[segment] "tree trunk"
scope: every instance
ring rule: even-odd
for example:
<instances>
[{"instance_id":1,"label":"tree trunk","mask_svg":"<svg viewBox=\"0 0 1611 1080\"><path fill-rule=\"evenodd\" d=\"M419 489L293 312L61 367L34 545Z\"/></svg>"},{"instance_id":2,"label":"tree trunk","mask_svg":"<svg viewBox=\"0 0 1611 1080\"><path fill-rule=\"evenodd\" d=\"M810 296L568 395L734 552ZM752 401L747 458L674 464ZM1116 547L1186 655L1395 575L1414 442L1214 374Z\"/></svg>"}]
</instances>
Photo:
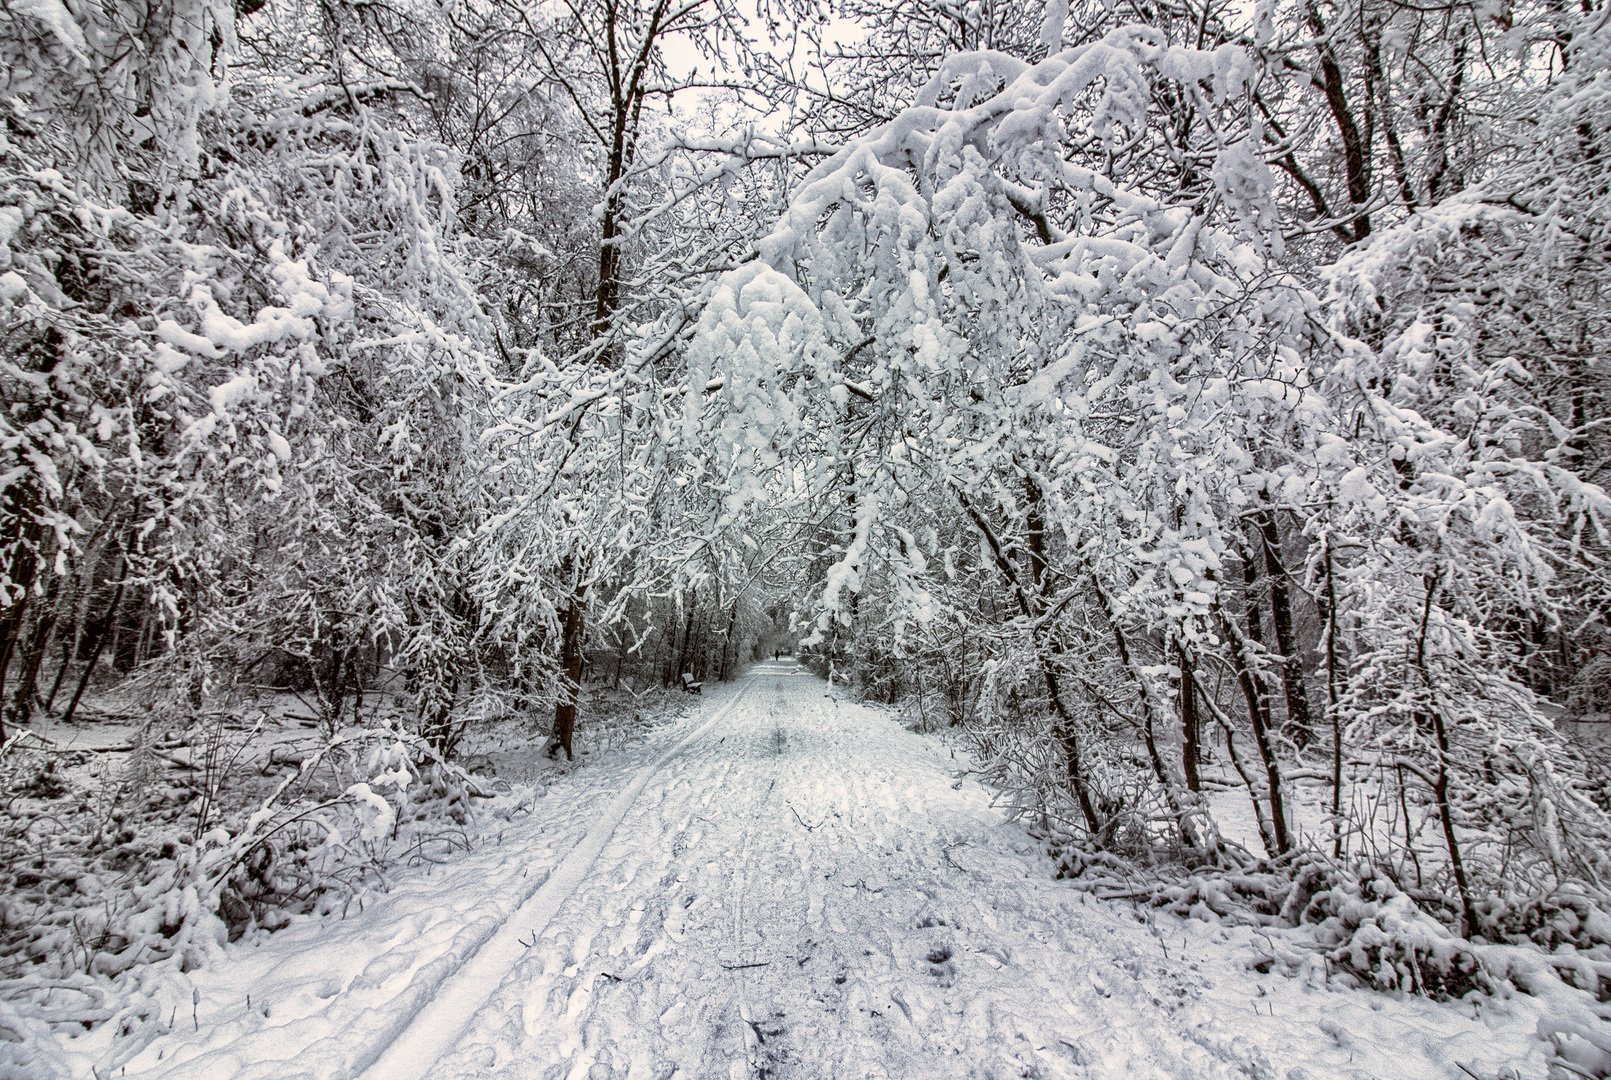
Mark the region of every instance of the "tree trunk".
<instances>
[{"instance_id":1,"label":"tree trunk","mask_svg":"<svg viewBox=\"0 0 1611 1080\"><path fill-rule=\"evenodd\" d=\"M672 620L673 611L668 603L664 619L656 619L656 625L669 626L669 631L660 635L661 643L659 665L663 687L670 687L677 676L675 666L678 654L678 627Z\"/></svg>"},{"instance_id":2,"label":"tree trunk","mask_svg":"<svg viewBox=\"0 0 1611 1080\"><path fill-rule=\"evenodd\" d=\"M1219 621L1230 652L1238 683L1246 702L1255 743L1265 769L1268 786L1267 793L1276 848L1271 856L1287 855L1293 848L1285 812L1282 777L1271 739L1268 701L1257 674L1252 668L1246 641L1236 623L1221 611Z\"/></svg>"},{"instance_id":3,"label":"tree trunk","mask_svg":"<svg viewBox=\"0 0 1611 1080\"><path fill-rule=\"evenodd\" d=\"M1437 690L1427 658L1428 633L1441 576L1433 575L1427 584L1423 612L1417 637L1414 661L1428 696L1430 706L1417 712L1416 721L1423 729L1430 728L1435 738L1436 758L1432 787L1451 870L1458 890L1462 914L1462 934L1467 937L1474 932L1479 922L1455 826L1450 795L1450 771L1451 737L1442 709L1437 704Z\"/></svg>"},{"instance_id":4,"label":"tree trunk","mask_svg":"<svg viewBox=\"0 0 1611 1080\"><path fill-rule=\"evenodd\" d=\"M72 618L70 626L65 633L59 636L60 660L49 690L43 703L46 714L50 713L75 661L83 655L85 627L96 581L93 568L99 563L89 563L89 567L76 576L79 583L75 588L72 606Z\"/></svg>"},{"instance_id":5,"label":"tree trunk","mask_svg":"<svg viewBox=\"0 0 1611 1080\"><path fill-rule=\"evenodd\" d=\"M1178 670L1177 691L1182 732L1182 763L1185 782L1188 790L1201 793L1200 765L1201 761L1201 726L1197 698L1196 681L1187 652L1177 639L1174 648Z\"/></svg>"},{"instance_id":6,"label":"tree trunk","mask_svg":"<svg viewBox=\"0 0 1611 1080\"><path fill-rule=\"evenodd\" d=\"M52 577L46 595L35 609L32 625L25 636L26 644L16 658L20 664L19 678L12 693L11 713L16 723L21 724L28 721L34 710L33 698L37 687L40 668L56 623L56 605L60 590L58 578Z\"/></svg>"},{"instance_id":7,"label":"tree trunk","mask_svg":"<svg viewBox=\"0 0 1611 1080\"><path fill-rule=\"evenodd\" d=\"M1327 682L1327 711L1332 742L1331 755L1331 779L1332 794L1330 810L1333 836L1333 859L1340 859L1343 853L1342 806L1343 768L1342 728L1339 707L1337 638L1339 630L1332 549L1329 536L1323 540L1323 566L1324 582L1321 598L1321 614L1325 637L1325 655Z\"/></svg>"},{"instance_id":8,"label":"tree trunk","mask_svg":"<svg viewBox=\"0 0 1611 1080\"><path fill-rule=\"evenodd\" d=\"M147 604L136 603L131 612L125 612L121 606L112 609L114 621L110 629L112 661L116 670L124 672L134 671L146 658L144 644L150 619Z\"/></svg>"},{"instance_id":9,"label":"tree trunk","mask_svg":"<svg viewBox=\"0 0 1611 1080\"><path fill-rule=\"evenodd\" d=\"M960 490L953 489L967 515L991 551L992 558L1014 597L1020 612L1028 624L1038 663L1056 718L1052 732L1062 751L1065 776L1073 792L1093 843L1101 841L1102 825L1084 766L1080 743L1073 719L1063 701L1051 646L1036 615L1039 599L1026 591L1013 564L990 525Z\"/></svg>"},{"instance_id":10,"label":"tree trunk","mask_svg":"<svg viewBox=\"0 0 1611 1080\"><path fill-rule=\"evenodd\" d=\"M1367 210L1372 192L1370 148L1363 137L1347 96L1344 77L1328 31L1315 0L1309 0L1304 10L1319 54L1320 76L1318 81L1340 138L1349 199L1355 214L1351 229L1351 242L1359 242L1371 233L1371 220Z\"/></svg>"},{"instance_id":11,"label":"tree trunk","mask_svg":"<svg viewBox=\"0 0 1611 1080\"><path fill-rule=\"evenodd\" d=\"M430 707L423 733L426 742L439 754L446 758L451 754L457 742L457 736L453 729L453 713L460 681L459 666L455 664L444 694L439 692L440 687L432 689L426 700Z\"/></svg>"},{"instance_id":12,"label":"tree trunk","mask_svg":"<svg viewBox=\"0 0 1611 1080\"><path fill-rule=\"evenodd\" d=\"M559 700L556 705L550 756L557 756L557 749L563 749L568 760L574 760L572 743L582 676L583 644L585 633L585 587L578 581L574 587L563 618L561 653L562 682Z\"/></svg>"},{"instance_id":13,"label":"tree trunk","mask_svg":"<svg viewBox=\"0 0 1611 1080\"><path fill-rule=\"evenodd\" d=\"M24 624L37 575L39 564L37 545L43 540L43 531L32 518L35 498L31 489L19 486L19 490L8 493L8 513L21 523L18 534L11 539L12 549L5 575L14 589L9 605L0 611L0 703L4 702L5 687L12 661L23 633ZM0 746L4 743L6 729L3 708L0 708Z\"/></svg>"},{"instance_id":14,"label":"tree trunk","mask_svg":"<svg viewBox=\"0 0 1611 1080\"><path fill-rule=\"evenodd\" d=\"M681 650L678 656L677 666L672 675L673 680L679 679L682 673L693 673L692 661L695 647L695 634L697 627L697 594L687 600L682 638Z\"/></svg>"},{"instance_id":15,"label":"tree trunk","mask_svg":"<svg viewBox=\"0 0 1611 1080\"><path fill-rule=\"evenodd\" d=\"M92 676L112 632L125 591L126 582L120 565L118 581L105 616L96 626L94 642L82 673L63 716L63 723L71 721Z\"/></svg>"},{"instance_id":16,"label":"tree trunk","mask_svg":"<svg viewBox=\"0 0 1611 1080\"><path fill-rule=\"evenodd\" d=\"M1059 718L1053 729L1053 734L1062 751L1065 777L1074 794L1092 842L1098 841L1102 832L1102 824L1091 794L1089 781L1085 774L1079 738L1072 721L1061 701L1055 675L1043 668L1055 710Z\"/></svg>"},{"instance_id":17,"label":"tree trunk","mask_svg":"<svg viewBox=\"0 0 1611 1080\"><path fill-rule=\"evenodd\" d=\"M1314 737L1313 724L1302 665L1298 653L1285 566L1281 556L1280 538L1272 512L1264 511L1255 518L1264 564L1276 647L1281 655L1280 665L1287 720L1284 732L1300 750L1308 746Z\"/></svg>"},{"instance_id":18,"label":"tree trunk","mask_svg":"<svg viewBox=\"0 0 1611 1080\"><path fill-rule=\"evenodd\" d=\"M719 670L719 680L724 681L731 679L736 661L736 642L735 638L740 602L736 597L731 604Z\"/></svg>"},{"instance_id":19,"label":"tree trunk","mask_svg":"<svg viewBox=\"0 0 1611 1080\"><path fill-rule=\"evenodd\" d=\"M1440 709L1432 708L1430 715L1436 734L1438 754L1433 792L1452 873L1455 880L1462 911L1462 936L1469 936L1475 932L1479 920L1455 827L1449 790L1449 762L1450 742L1446 724Z\"/></svg>"},{"instance_id":20,"label":"tree trunk","mask_svg":"<svg viewBox=\"0 0 1611 1080\"><path fill-rule=\"evenodd\" d=\"M1247 625L1247 639L1262 645L1264 641L1264 636L1259 594L1259 573L1253 557L1241 544L1236 544L1235 549L1242 566L1245 595L1243 607Z\"/></svg>"},{"instance_id":21,"label":"tree trunk","mask_svg":"<svg viewBox=\"0 0 1611 1080\"><path fill-rule=\"evenodd\" d=\"M1094 573L1090 573L1091 587L1098 601L1103 617L1108 623L1118 659L1127 676L1136 687L1142 711L1142 730L1144 745L1168 807L1177 824L1182 842L1191 850L1201 852L1212 859L1217 855L1213 841L1205 846L1191 820L1191 813L1181 795L1178 782L1161 755L1156 745L1157 713L1146 677L1136 664L1127 637L1118 621L1116 613L1108 597L1096 579Z\"/></svg>"},{"instance_id":22,"label":"tree trunk","mask_svg":"<svg viewBox=\"0 0 1611 1080\"><path fill-rule=\"evenodd\" d=\"M1269 852L1279 848L1267 801L1259 789L1257 775L1244 760L1236 745L1236 732L1234 726L1211 695L1203 694L1201 704L1220 726L1226 740L1226 754L1247 789L1261 840Z\"/></svg>"}]
</instances>

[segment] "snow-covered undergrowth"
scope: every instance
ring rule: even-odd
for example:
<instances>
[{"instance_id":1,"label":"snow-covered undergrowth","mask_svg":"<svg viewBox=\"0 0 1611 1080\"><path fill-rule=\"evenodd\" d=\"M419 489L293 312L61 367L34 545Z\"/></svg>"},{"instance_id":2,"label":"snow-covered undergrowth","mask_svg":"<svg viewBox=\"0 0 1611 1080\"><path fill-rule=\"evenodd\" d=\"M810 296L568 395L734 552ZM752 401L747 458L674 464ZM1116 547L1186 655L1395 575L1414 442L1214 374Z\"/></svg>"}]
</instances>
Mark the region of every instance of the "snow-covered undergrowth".
<instances>
[{"instance_id":1,"label":"snow-covered undergrowth","mask_svg":"<svg viewBox=\"0 0 1611 1080\"><path fill-rule=\"evenodd\" d=\"M1611 1076L1611 907L1604 896L1582 883L1564 882L1545 892L1517 888L1492 895L1480 904L1481 923L1468 938L1458 933L1459 910L1432 888L1414 889L1368 858L1338 859L1326 855L1318 832L1302 850L1283 858L1262 857L1244 790L1223 770L1206 777L1222 862L1216 865L1193 864L1189 853L1159 846L1160 830L1138 812L1098 850L1064 825L1073 819L1055 747L1027 748L999 724L980 723L940 694L893 693L853 671L835 673L869 698L896 698L907 727L946 739L970 754L976 774L997 790L999 803L1044 841L1057 877L1099 900L1255 932L1257 947L1245 958L1251 970L1281 973L1306 983L1424 997L1436 1001L1505 999L1519 994L1536 998L1551 1019L1541 1022L1537 1034L1551 1045L1553 1077ZM1326 794L1321 783L1299 781L1288 790L1301 821L1324 822ZM1132 746L1127 760L1107 763L1114 777L1142 766L1144 747ZM1424 856L1427 874L1439 871L1434 857Z\"/></svg>"},{"instance_id":2,"label":"snow-covered undergrowth","mask_svg":"<svg viewBox=\"0 0 1611 1080\"><path fill-rule=\"evenodd\" d=\"M59 762L74 755L24 734L8 746L3 767L7 789L19 793L0 839L0 865L7 867L0 910L0 963L4 964L0 1045L48 1038L51 1030L115 1023L129 1037L166 1020L128 1007L127 990L167 970L187 971L206 963L223 944L251 931L278 929L297 913L339 914L395 871L467 846L468 796L476 783L456 766L433 758L417 740L393 729L375 728L335 736L280 773L271 755L265 767L242 755L244 740L223 759L176 770L195 779L180 786L170 782L172 755L190 748L161 743L139 747L89 783L75 780Z\"/></svg>"},{"instance_id":3,"label":"snow-covered undergrowth","mask_svg":"<svg viewBox=\"0 0 1611 1080\"><path fill-rule=\"evenodd\" d=\"M396 881L476 846L481 827L526 810L544 793L542 774L554 768L526 717L485 724L464 745L463 763L446 760L395 722L314 733L270 708L249 722L236 713L211 717L188 736L115 722L65 727L44 725L14 735L0 754L0 789L10 794L0 829L0 1076L31 1075L30 1057L56 1040L112 1024L131 1053L179 1021L151 1012L152 985L215 961L227 943L283 928L298 916L342 917ZM597 718L589 734L599 745L620 747L677 713L682 703L668 694L636 694L599 688L587 694Z\"/></svg>"},{"instance_id":4,"label":"snow-covered undergrowth","mask_svg":"<svg viewBox=\"0 0 1611 1080\"><path fill-rule=\"evenodd\" d=\"M1526 994L1547 1002L1552 1020L1540 1025L1539 1035L1550 1042L1562 1076L1611 1074L1611 916L1600 901L1580 890L1566 889L1551 897L1488 902L1481 933L1464 939L1431 913L1437 906L1417 901L1367 860L1348 866L1314 852L1228 869L1143 868L1112 855L1067 849L1058 852L1058 874L1101 899L1138 903L1193 919L1255 928L1263 945L1249 966L1342 986L1417 995L1439 1000Z\"/></svg>"}]
</instances>

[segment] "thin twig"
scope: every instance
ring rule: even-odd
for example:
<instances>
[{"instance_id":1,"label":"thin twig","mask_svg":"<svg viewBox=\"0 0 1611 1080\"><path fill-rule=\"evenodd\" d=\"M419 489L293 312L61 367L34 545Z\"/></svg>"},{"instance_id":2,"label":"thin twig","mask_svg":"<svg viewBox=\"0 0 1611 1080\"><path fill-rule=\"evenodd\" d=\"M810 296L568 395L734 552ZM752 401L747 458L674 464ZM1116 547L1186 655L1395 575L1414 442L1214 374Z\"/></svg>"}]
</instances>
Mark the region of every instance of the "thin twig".
<instances>
[{"instance_id":1,"label":"thin twig","mask_svg":"<svg viewBox=\"0 0 1611 1080\"><path fill-rule=\"evenodd\" d=\"M826 816L815 825L806 822L796 809L792 806L792 802L789 807L799 823L809 831L814 831L822 825L826 820Z\"/></svg>"}]
</instances>

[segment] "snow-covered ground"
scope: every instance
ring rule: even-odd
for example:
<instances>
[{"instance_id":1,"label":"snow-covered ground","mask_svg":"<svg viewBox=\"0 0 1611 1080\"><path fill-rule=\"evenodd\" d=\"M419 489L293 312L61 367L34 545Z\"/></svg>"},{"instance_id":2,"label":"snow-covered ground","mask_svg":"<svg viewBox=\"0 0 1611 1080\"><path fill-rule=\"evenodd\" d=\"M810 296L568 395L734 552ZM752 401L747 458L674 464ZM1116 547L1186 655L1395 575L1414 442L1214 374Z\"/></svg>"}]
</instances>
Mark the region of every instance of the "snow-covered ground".
<instances>
[{"instance_id":1,"label":"snow-covered ground","mask_svg":"<svg viewBox=\"0 0 1611 1080\"><path fill-rule=\"evenodd\" d=\"M700 707L638 746L596 755L586 767L552 777L544 795L487 816L485 843L429 875L410 878L340 921L310 919L230 948L222 964L153 986L154 1003L174 1029L125 1062L113 1030L100 1029L66 1049L74 1075L149 1077L626 1077L1182 1077L1381 1078L1543 1076L1545 1047L1535 1034L1542 1006L1530 998L1445 1004L1320 986L1250 967L1263 951L1254 932L1146 913L1093 898L1051 878L1049 861L943 748L786 662L760 664L734 685L709 688Z\"/></svg>"}]
</instances>

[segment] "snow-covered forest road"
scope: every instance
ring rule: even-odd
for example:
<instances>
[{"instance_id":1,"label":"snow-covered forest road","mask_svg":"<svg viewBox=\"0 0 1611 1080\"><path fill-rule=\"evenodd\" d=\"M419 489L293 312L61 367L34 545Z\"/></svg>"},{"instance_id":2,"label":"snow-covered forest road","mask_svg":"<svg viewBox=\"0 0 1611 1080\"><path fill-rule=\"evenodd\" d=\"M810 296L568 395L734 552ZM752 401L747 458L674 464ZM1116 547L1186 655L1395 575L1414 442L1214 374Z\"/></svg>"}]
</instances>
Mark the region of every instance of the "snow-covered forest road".
<instances>
[{"instance_id":1,"label":"snow-covered forest road","mask_svg":"<svg viewBox=\"0 0 1611 1080\"><path fill-rule=\"evenodd\" d=\"M1301 979L1252 971L1258 940L1249 933L1161 916L1147 922L1125 905L1099 902L1051 878L1049 862L935 740L908 732L883 712L848 700L788 661L758 665L735 684L710 688L698 709L648 742L558 778L528 814L515 814L479 848L428 877L411 878L342 921L304 920L195 975L195 997L162 1005L179 1011L175 1031L127 1063L127 1075L177 1077L864 1077L1423 1077L1543 1071L1528 1004L1452 1005L1309 986Z\"/></svg>"}]
</instances>

